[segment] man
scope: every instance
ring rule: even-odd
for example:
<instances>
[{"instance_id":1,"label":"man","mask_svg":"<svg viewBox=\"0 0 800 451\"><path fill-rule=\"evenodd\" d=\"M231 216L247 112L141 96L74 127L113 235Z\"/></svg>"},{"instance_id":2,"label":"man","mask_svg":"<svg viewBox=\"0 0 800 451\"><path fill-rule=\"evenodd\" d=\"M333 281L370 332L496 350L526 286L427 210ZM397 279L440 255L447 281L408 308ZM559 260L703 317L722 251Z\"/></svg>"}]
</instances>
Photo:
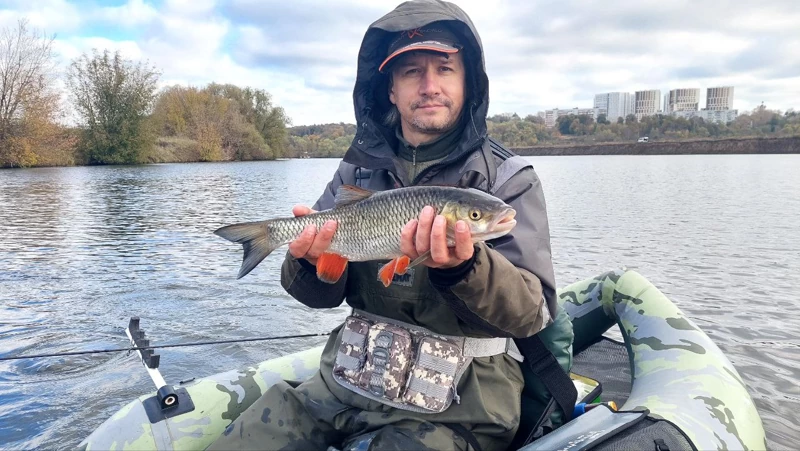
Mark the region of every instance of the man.
<instances>
[{"instance_id":1,"label":"man","mask_svg":"<svg viewBox=\"0 0 800 451\"><path fill-rule=\"evenodd\" d=\"M541 185L532 167L487 137L488 84L480 40L469 17L454 4L438 1L405 2L369 27L360 49L354 99L359 131L314 211L333 208L336 190L343 185L358 185L374 191L413 185L443 184L483 189L508 202L517 212L517 225L511 233L490 243L472 244L466 227L455 226L455 248L446 247L444 218L427 207L401 231L401 248L412 260L430 250L431 257L386 288L375 276L383 262L349 263L342 277L333 285L318 280L315 265L329 245L337 224L328 221L319 231L310 226L292 243L282 269L282 284L293 297L311 308L336 308L344 300L355 309L346 326L334 330L323 352L319 373L294 389L284 382L272 387L231 425L211 449L251 448L270 449L476 449L506 449L515 437L522 417L547 418L548 378L523 373L513 338L527 357L532 357L527 340L541 332L549 334L544 352L553 363L553 350L566 370L570 366L571 326L557 307L547 219ZM380 348L371 328L378 324L395 331L395 339L410 329L415 337L409 357L424 353L417 341L443 335L464 343L456 366L434 356L428 364L452 376L452 387L414 379L413 371L406 372L399 391L414 392L418 400L386 395L381 373L396 362L375 361L380 350L396 352L398 344ZM539 405L531 412L520 412L523 387ZM293 210L298 217L314 210L298 205ZM360 361L346 353L366 347ZM364 358L371 372L364 378ZM360 333L351 319L366 328Z\"/></svg>"}]
</instances>

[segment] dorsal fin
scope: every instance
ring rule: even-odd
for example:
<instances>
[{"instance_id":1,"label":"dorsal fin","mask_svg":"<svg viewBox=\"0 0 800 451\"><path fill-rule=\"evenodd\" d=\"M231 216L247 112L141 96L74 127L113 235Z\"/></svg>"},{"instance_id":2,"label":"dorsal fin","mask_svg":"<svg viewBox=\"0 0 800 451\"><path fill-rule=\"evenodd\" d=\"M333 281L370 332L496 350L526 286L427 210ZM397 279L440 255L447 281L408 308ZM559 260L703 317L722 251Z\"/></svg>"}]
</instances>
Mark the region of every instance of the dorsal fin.
<instances>
[{"instance_id":1,"label":"dorsal fin","mask_svg":"<svg viewBox=\"0 0 800 451\"><path fill-rule=\"evenodd\" d=\"M356 203L369 197L374 194L374 191L365 189L352 185L343 185L338 188L334 201L336 207L340 207Z\"/></svg>"}]
</instances>

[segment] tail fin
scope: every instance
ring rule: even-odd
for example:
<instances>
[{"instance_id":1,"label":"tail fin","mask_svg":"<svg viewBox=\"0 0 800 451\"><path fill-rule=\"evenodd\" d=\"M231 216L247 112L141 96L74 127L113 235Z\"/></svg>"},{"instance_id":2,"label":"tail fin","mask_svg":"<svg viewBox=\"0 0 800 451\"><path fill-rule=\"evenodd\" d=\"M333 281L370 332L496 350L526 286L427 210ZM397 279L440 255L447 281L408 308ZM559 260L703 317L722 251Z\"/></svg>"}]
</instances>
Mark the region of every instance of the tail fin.
<instances>
[{"instance_id":1,"label":"tail fin","mask_svg":"<svg viewBox=\"0 0 800 451\"><path fill-rule=\"evenodd\" d=\"M223 227L213 232L217 235L230 241L242 244L244 252L242 265L238 274L237 280L246 275L256 267L261 261L282 244L271 240L270 235L267 229L267 221L260 222L254 222L235 224Z\"/></svg>"}]
</instances>

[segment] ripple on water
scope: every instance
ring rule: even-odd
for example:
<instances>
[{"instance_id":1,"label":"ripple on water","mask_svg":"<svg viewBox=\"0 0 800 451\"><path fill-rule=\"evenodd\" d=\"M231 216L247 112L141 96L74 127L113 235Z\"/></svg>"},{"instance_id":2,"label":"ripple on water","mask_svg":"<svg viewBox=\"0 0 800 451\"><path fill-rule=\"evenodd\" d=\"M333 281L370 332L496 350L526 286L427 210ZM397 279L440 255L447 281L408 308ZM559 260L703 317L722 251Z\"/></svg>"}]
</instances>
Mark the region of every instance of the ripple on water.
<instances>
[{"instance_id":1,"label":"ripple on water","mask_svg":"<svg viewBox=\"0 0 800 451\"><path fill-rule=\"evenodd\" d=\"M75 168L0 171L0 225L0 356L127 346L124 330L130 316L140 316L149 337L158 344L331 331L347 313L346 307L322 311L305 308L285 293L278 277L284 249L270 256L247 277L236 281L242 251L211 233L224 224L290 215L292 204L313 205L340 161L329 160ZM530 157L541 179L547 196L554 264L559 287L624 265L643 273L713 338L738 369L764 421L770 449L793 449L800 434L800 375L798 371L800 320L796 275L800 273L800 234L795 233L800 216L800 201L786 194L800 192L798 156L751 156L611 157ZM128 401L153 389L135 356L122 353L0 363L0 442L11 448L71 448ZM161 350L163 375L171 382L222 372L323 343L323 338Z\"/></svg>"}]
</instances>

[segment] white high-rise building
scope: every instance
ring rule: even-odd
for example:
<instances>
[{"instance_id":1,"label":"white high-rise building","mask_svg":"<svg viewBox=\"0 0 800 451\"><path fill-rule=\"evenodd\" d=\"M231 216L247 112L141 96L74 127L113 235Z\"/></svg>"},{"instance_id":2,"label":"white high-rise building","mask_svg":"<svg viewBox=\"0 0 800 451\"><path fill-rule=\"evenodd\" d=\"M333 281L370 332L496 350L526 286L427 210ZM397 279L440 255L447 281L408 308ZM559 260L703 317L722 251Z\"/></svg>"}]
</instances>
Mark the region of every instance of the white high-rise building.
<instances>
[{"instance_id":1,"label":"white high-rise building","mask_svg":"<svg viewBox=\"0 0 800 451\"><path fill-rule=\"evenodd\" d=\"M712 110L704 109L700 111L690 111L692 110L678 111L671 114L674 116L689 119L696 117L701 118L707 122L728 123L736 119L738 115L738 110L733 110L729 109L723 110Z\"/></svg>"},{"instance_id":2,"label":"white high-rise building","mask_svg":"<svg viewBox=\"0 0 800 451\"><path fill-rule=\"evenodd\" d=\"M603 108L607 109L608 105L608 93L604 94L596 94L594 98L594 105L592 105L596 108Z\"/></svg>"},{"instance_id":3,"label":"white high-rise building","mask_svg":"<svg viewBox=\"0 0 800 451\"><path fill-rule=\"evenodd\" d=\"M635 91L635 104L634 113L639 121L642 117L655 115L657 113L661 110L661 90L647 90L645 91Z\"/></svg>"},{"instance_id":4,"label":"white high-rise building","mask_svg":"<svg viewBox=\"0 0 800 451\"><path fill-rule=\"evenodd\" d=\"M620 117L624 118L630 114L634 114L634 97L631 93L619 92L612 92L610 93L604 93L595 95L594 104L594 108L603 109L607 111L607 119L612 122L617 120Z\"/></svg>"},{"instance_id":5,"label":"white high-rise building","mask_svg":"<svg viewBox=\"0 0 800 451\"><path fill-rule=\"evenodd\" d=\"M544 113L545 126L548 128L551 128L555 126L558 117L559 109L554 109L552 110L546 110Z\"/></svg>"},{"instance_id":6,"label":"white high-rise building","mask_svg":"<svg viewBox=\"0 0 800 451\"><path fill-rule=\"evenodd\" d=\"M699 100L700 90L695 88L686 88L682 89L671 89L665 97L663 110L665 114L669 114L680 111L699 111Z\"/></svg>"},{"instance_id":7,"label":"white high-rise building","mask_svg":"<svg viewBox=\"0 0 800 451\"><path fill-rule=\"evenodd\" d=\"M707 89L706 106L705 110L732 110L733 108L734 87L731 86L727 87L716 87Z\"/></svg>"},{"instance_id":8,"label":"white high-rise building","mask_svg":"<svg viewBox=\"0 0 800 451\"><path fill-rule=\"evenodd\" d=\"M596 121L600 115L607 115L607 110L600 108L576 108L569 109L559 109L545 110L544 115L545 123L546 127L551 128L555 126L559 117L570 115L578 116L581 115L586 115L591 117Z\"/></svg>"},{"instance_id":9,"label":"white high-rise building","mask_svg":"<svg viewBox=\"0 0 800 451\"><path fill-rule=\"evenodd\" d=\"M738 110L731 109L715 110L709 110L707 109L699 112L699 116L708 122L727 123L735 120L738 115Z\"/></svg>"}]
</instances>

